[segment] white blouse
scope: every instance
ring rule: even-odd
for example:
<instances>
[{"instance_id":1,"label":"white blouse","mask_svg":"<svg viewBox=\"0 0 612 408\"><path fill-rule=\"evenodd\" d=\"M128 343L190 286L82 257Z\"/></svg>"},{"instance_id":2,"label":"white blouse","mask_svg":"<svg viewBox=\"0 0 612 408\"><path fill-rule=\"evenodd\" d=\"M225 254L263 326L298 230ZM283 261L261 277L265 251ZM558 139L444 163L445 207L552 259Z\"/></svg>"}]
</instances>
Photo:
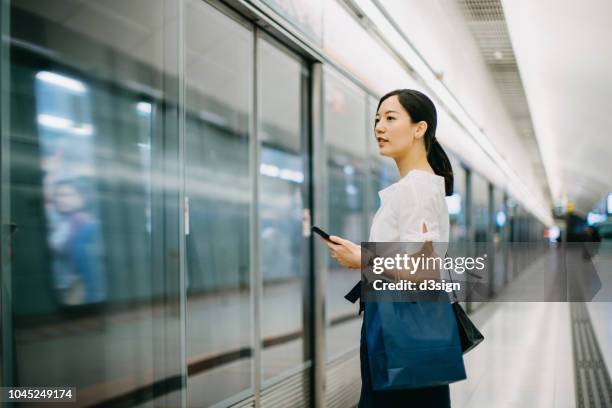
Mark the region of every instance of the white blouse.
<instances>
[{"instance_id":1,"label":"white blouse","mask_svg":"<svg viewBox=\"0 0 612 408\"><path fill-rule=\"evenodd\" d=\"M421 242L428 241L448 243L449 239L449 217L447 203L445 197L445 179L441 176L435 175L423 170L416 169L411 171L397 182L378 192L381 204L373 219L370 231L369 242ZM427 232L423 233L423 223L426 227Z\"/></svg>"}]
</instances>

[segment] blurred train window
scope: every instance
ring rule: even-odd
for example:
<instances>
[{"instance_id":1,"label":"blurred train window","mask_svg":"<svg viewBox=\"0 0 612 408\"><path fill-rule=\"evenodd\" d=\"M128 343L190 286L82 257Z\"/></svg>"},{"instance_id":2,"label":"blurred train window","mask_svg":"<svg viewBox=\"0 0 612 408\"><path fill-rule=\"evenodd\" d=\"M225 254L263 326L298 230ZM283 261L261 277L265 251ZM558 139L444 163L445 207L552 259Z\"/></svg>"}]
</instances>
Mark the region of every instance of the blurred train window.
<instances>
[{"instance_id":1,"label":"blurred train window","mask_svg":"<svg viewBox=\"0 0 612 408\"><path fill-rule=\"evenodd\" d=\"M488 183L486 179L478 173L473 172L471 173L472 181L471 185L472 187L472 218L473 240L476 242L487 242L489 238L489 211L488 207L489 203L488 188Z\"/></svg>"},{"instance_id":2,"label":"blurred train window","mask_svg":"<svg viewBox=\"0 0 612 408\"><path fill-rule=\"evenodd\" d=\"M15 0L11 2L10 75L11 126L10 133L10 191L11 221L20 227L12 243L11 271L13 276L14 384L20 386L47 386L51 384L69 384L78 388L79 405L101 405L120 395L126 404L153 404L142 389L152 393L154 382L170 380L181 373L180 314L171 311L179 310L178 169L177 157L178 129L176 120L177 62L167 44L178 43L177 7L161 0L142 2L101 1ZM179 400L175 393L165 399L173 406Z\"/></svg>"},{"instance_id":3,"label":"blurred train window","mask_svg":"<svg viewBox=\"0 0 612 408\"><path fill-rule=\"evenodd\" d=\"M450 229L449 234L449 242L464 242L467 240L466 217L466 171L456 156L449 152L448 153L453 171L453 195L446 197L449 214Z\"/></svg>"},{"instance_id":4,"label":"blurred train window","mask_svg":"<svg viewBox=\"0 0 612 408\"><path fill-rule=\"evenodd\" d=\"M303 213L308 203L308 188L304 186L307 158L307 91L309 73L304 63L270 38L264 37L258 41L259 123L259 140L261 144L259 198L259 236L261 271L263 281L261 341L263 345L262 362L262 375L264 387L295 371L310 359L304 344L307 322L304 316L308 309L308 243L302 232Z\"/></svg>"},{"instance_id":5,"label":"blurred train window","mask_svg":"<svg viewBox=\"0 0 612 408\"><path fill-rule=\"evenodd\" d=\"M252 394L253 358L251 276L251 233L252 180L254 176L250 170L250 152L253 87L253 31L237 18L225 14L201 0L184 1L185 40L185 193L189 200L189 233L186 237L186 275L187 295L186 352L190 373L187 390L187 406L198 407L229 404L236 396Z\"/></svg>"},{"instance_id":6,"label":"blurred train window","mask_svg":"<svg viewBox=\"0 0 612 408\"><path fill-rule=\"evenodd\" d=\"M329 226L325 229L332 234L340 236L357 243L367 239L366 232L366 209L364 205L366 198L366 181L369 173L366 135L368 123L366 116L366 93L331 69L325 69L324 108L324 131L327 149L328 197L328 214ZM342 297L360 279L359 272L341 267L335 259L329 257L326 299L328 300L327 318L328 326L326 339L328 359L359 344L359 327L354 321L349 324L333 324L349 315L355 315L354 306Z\"/></svg>"},{"instance_id":7,"label":"blurred train window","mask_svg":"<svg viewBox=\"0 0 612 408\"><path fill-rule=\"evenodd\" d=\"M89 94L83 82L64 75L48 71L39 71L35 76L36 113L40 152L45 213L47 224L47 239L50 251L53 286L59 302L64 305L77 305L102 302L107 298L104 266L101 261L105 253L100 235L98 201L90 199L96 194L94 159L93 151L96 135L92 123Z\"/></svg>"}]
</instances>

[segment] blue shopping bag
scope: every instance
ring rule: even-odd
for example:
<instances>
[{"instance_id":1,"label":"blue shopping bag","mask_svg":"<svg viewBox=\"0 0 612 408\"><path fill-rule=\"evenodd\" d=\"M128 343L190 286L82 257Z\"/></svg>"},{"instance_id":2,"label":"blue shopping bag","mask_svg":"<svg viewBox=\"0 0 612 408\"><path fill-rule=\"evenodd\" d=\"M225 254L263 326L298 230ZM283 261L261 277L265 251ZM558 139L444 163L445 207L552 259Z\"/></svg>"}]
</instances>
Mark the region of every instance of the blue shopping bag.
<instances>
[{"instance_id":1,"label":"blue shopping bag","mask_svg":"<svg viewBox=\"0 0 612 408\"><path fill-rule=\"evenodd\" d=\"M386 390L425 387L448 384L466 378L460 339L456 321L450 302L445 301L394 302L388 301L366 302L365 319L366 337L373 389L378 390Z\"/></svg>"}]
</instances>

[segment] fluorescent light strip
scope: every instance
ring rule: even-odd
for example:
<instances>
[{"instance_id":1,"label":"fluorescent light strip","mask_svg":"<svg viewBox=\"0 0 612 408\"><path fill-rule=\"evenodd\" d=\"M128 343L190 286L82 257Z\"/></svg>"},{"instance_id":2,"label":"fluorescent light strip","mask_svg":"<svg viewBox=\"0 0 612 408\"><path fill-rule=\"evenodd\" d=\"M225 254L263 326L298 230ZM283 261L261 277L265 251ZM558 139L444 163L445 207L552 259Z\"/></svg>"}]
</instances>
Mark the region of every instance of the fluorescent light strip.
<instances>
[{"instance_id":1,"label":"fluorescent light strip","mask_svg":"<svg viewBox=\"0 0 612 408\"><path fill-rule=\"evenodd\" d=\"M280 168L274 164L261 163L260 168L260 173L266 176L278 178L298 183L302 183L304 179L304 176L302 172L294 170L284 168Z\"/></svg>"},{"instance_id":2,"label":"fluorescent light strip","mask_svg":"<svg viewBox=\"0 0 612 408\"><path fill-rule=\"evenodd\" d=\"M81 124L80 126L75 126L75 123L70 119L53 115L45 114L39 114L37 117L37 122L42 126L53 129L66 131L79 136L91 136L94 130L92 125L88 123Z\"/></svg>"},{"instance_id":3,"label":"fluorescent light strip","mask_svg":"<svg viewBox=\"0 0 612 408\"><path fill-rule=\"evenodd\" d=\"M545 205L534 202L533 196L514 170L508 164L495 148L487 137L474 122L464 108L443 84L436 77L435 73L413 47L397 30L389 21L381 10L377 0L375 5L371 0L348 0L357 5L368 19L369 24L373 26L397 52L425 82L428 86L444 104L448 110L452 113L479 145L501 169L508 178L509 183L515 186L518 191L522 193L521 202L545 224L551 225L552 221Z\"/></svg>"},{"instance_id":4,"label":"fluorescent light strip","mask_svg":"<svg viewBox=\"0 0 612 408\"><path fill-rule=\"evenodd\" d=\"M86 92L86 86L81 82L72 78L51 72L47 71L41 71L36 74L36 78L40 80L59 87L78 93L82 93Z\"/></svg>"},{"instance_id":5,"label":"fluorescent light strip","mask_svg":"<svg viewBox=\"0 0 612 408\"><path fill-rule=\"evenodd\" d=\"M37 118L38 123L41 125L49 128L66 130L71 129L74 123L69 119L52 115L44 114L40 114Z\"/></svg>"}]
</instances>

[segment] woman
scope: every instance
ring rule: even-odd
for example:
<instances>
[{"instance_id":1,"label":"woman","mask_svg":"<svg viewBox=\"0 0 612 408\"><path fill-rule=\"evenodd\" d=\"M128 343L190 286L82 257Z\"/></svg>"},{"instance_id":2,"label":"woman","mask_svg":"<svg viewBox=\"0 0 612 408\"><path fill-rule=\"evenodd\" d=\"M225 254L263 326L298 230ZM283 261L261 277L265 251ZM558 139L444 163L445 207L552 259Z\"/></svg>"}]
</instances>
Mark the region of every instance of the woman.
<instances>
[{"instance_id":1,"label":"woman","mask_svg":"<svg viewBox=\"0 0 612 408\"><path fill-rule=\"evenodd\" d=\"M53 186L53 202L49 209L51 229L49 241L53 254L52 268L54 277L55 287L59 294L61 303L67 306L72 306L88 304L97 304L106 300L106 289L103 270L100 258L100 249L98 223L89 209L87 203L87 196L83 180L69 178L56 181Z\"/></svg>"},{"instance_id":2,"label":"woman","mask_svg":"<svg viewBox=\"0 0 612 408\"><path fill-rule=\"evenodd\" d=\"M375 136L378 142L380 154L392 158L396 163L400 176L400 180L379 192L381 205L373 219L369 238L370 242L432 242L448 243L449 233L449 219L445 196L453 193L453 175L450 161L435 136L437 117L435 106L427 96L417 90L399 89L388 93L381 98L378 105L375 122ZM361 366L362 384L359 407L419 407L450 407L450 393L448 385L408 389L377 391L372 388L365 338L364 324L362 322L361 339ZM332 256L344 267L359 269L361 265L361 246L337 236L330 236L333 242L323 241L329 248Z\"/></svg>"}]
</instances>

